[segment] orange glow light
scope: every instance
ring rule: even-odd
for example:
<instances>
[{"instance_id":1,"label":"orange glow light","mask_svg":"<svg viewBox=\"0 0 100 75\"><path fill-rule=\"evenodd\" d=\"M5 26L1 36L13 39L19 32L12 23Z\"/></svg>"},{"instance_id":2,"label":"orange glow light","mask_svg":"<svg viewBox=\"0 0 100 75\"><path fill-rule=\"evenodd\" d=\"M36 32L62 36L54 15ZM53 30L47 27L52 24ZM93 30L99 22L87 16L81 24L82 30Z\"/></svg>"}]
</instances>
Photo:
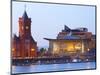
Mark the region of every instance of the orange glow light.
<instances>
[{"instance_id":1,"label":"orange glow light","mask_svg":"<svg viewBox=\"0 0 100 75\"><path fill-rule=\"evenodd\" d=\"M13 49L12 47L12 51L15 51L14 47Z\"/></svg>"},{"instance_id":2,"label":"orange glow light","mask_svg":"<svg viewBox=\"0 0 100 75\"><path fill-rule=\"evenodd\" d=\"M31 51L34 51L36 49L32 48Z\"/></svg>"}]
</instances>

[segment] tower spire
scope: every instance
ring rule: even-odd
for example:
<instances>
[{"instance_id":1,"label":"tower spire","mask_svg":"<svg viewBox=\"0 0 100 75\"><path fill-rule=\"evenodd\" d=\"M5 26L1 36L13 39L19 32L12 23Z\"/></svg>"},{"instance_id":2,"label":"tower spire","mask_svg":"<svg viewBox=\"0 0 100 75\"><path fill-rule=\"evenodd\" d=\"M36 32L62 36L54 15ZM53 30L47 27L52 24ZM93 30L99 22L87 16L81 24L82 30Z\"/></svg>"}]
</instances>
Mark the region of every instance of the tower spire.
<instances>
[{"instance_id":1,"label":"tower spire","mask_svg":"<svg viewBox=\"0 0 100 75\"><path fill-rule=\"evenodd\" d=\"M26 3L24 6L24 11L26 11Z\"/></svg>"},{"instance_id":2,"label":"tower spire","mask_svg":"<svg viewBox=\"0 0 100 75\"><path fill-rule=\"evenodd\" d=\"M26 3L24 6L24 12L23 16L22 16L24 20L28 18L28 16L26 12Z\"/></svg>"}]
</instances>

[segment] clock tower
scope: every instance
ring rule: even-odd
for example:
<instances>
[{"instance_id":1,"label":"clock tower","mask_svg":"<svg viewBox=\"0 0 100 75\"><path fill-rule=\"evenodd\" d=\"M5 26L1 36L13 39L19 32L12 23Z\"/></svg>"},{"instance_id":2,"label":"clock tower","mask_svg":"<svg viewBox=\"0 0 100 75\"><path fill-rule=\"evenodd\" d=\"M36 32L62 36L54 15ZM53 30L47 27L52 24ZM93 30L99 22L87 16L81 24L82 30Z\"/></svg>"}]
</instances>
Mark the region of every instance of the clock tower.
<instances>
[{"instance_id":1,"label":"clock tower","mask_svg":"<svg viewBox=\"0 0 100 75\"><path fill-rule=\"evenodd\" d=\"M28 16L26 12L25 10L23 16L19 18L19 36L25 38L23 37L31 36L31 18L28 18Z\"/></svg>"},{"instance_id":2,"label":"clock tower","mask_svg":"<svg viewBox=\"0 0 100 75\"><path fill-rule=\"evenodd\" d=\"M17 36L15 35L12 42L13 42L12 48L13 46L12 51L13 51L12 54L13 52L13 57L19 58L17 57L26 58L30 58L38 56L37 55L37 43L33 38L31 34L31 18L29 18L26 11L25 10L22 16L23 17L19 17L19 22L18 20L19 24L19 36Z\"/></svg>"}]
</instances>

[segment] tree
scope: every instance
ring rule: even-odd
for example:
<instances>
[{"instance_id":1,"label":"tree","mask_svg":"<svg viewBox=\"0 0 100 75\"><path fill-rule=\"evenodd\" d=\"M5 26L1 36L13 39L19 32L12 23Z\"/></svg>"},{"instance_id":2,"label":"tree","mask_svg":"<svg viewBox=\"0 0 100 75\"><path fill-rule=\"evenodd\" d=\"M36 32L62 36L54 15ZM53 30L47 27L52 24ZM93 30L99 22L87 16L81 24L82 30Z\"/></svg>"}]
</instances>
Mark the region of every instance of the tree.
<instances>
[{"instance_id":1,"label":"tree","mask_svg":"<svg viewBox=\"0 0 100 75\"><path fill-rule=\"evenodd\" d=\"M40 48L40 55L43 56L45 54L46 50L45 48Z\"/></svg>"},{"instance_id":2,"label":"tree","mask_svg":"<svg viewBox=\"0 0 100 75\"><path fill-rule=\"evenodd\" d=\"M45 48L41 48L40 51L41 53L46 51L46 49Z\"/></svg>"}]
</instances>

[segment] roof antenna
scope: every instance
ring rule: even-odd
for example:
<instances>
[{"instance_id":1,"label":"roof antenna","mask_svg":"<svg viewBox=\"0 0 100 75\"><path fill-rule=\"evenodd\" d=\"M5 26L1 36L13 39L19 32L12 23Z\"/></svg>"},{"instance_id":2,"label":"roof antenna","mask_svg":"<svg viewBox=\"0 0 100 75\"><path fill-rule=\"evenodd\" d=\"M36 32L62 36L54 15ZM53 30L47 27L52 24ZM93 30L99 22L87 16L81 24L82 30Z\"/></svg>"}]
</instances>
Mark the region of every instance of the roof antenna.
<instances>
[{"instance_id":1,"label":"roof antenna","mask_svg":"<svg viewBox=\"0 0 100 75\"><path fill-rule=\"evenodd\" d=\"M26 11L26 3L24 6L24 11Z\"/></svg>"}]
</instances>

